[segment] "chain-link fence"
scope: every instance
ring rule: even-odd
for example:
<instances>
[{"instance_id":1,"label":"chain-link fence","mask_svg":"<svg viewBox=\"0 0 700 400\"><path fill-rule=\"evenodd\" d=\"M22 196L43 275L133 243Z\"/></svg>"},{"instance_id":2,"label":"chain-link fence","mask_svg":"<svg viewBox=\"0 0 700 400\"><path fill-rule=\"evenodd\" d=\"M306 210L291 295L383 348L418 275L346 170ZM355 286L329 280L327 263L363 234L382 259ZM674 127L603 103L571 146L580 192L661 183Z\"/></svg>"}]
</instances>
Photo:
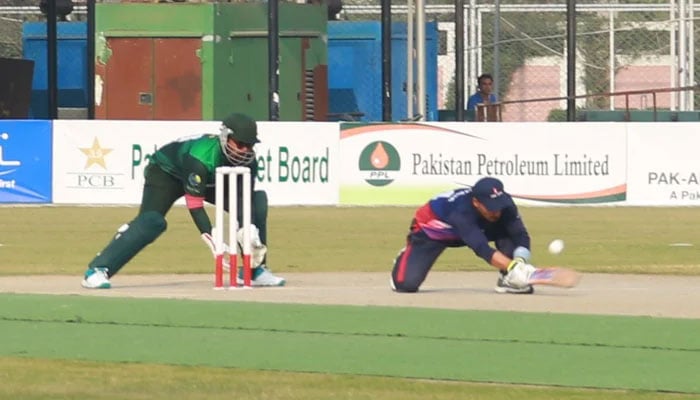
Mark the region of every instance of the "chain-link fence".
<instances>
[{"instance_id":1,"label":"chain-link fence","mask_svg":"<svg viewBox=\"0 0 700 400\"><path fill-rule=\"evenodd\" d=\"M42 19L42 16L38 8L39 4L39 0L0 0L0 57L9 58L22 58L22 26L24 22Z\"/></svg>"},{"instance_id":2,"label":"chain-link fence","mask_svg":"<svg viewBox=\"0 0 700 400\"><path fill-rule=\"evenodd\" d=\"M575 90L577 95L671 87L678 86L685 69L693 61L681 61L679 47L688 45L679 42L682 26L668 3L648 4L617 3L603 4L578 2L576 16ZM492 6L482 6L471 12L475 13L476 29L475 41L470 42L470 64L478 69L471 74L490 69L498 84L497 92L502 100L511 101L522 99L567 96L567 29L565 4L533 5L502 5L498 11ZM557 112L566 108L565 100L511 105L502 110L504 121L543 121L552 119ZM621 104L618 96L599 96L583 98L576 101L577 108L588 110L612 110L625 107L640 109L652 106L648 93L630 97L628 104ZM661 93L656 100L656 107L692 109L692 105L683 102L684 92L676 93Z\"/></svg>"},{"instance_id":3,"label":"chain-link fence","mask_svg":"<svg viewBox=\"0 0 700 400\"><path fill-rule=\"evenodd\" d=\"M40 8L41 0L0 0L0 57L11 58L23 58L23 26L25 22L45 21L46 17ZM266 0L225 0L221 1L213 0L95 0L95 4L104 3L166 3L171 2L182 3L186 2L193 3L207 3L224 2L229 3L262 2ZM87 0L72 0L72 11L63 20L68 21L85 21L87 16L86 8ZM307 0L282 0L297 3L305 3ZM68 2L59 0L57 4Z\"/></svg>"},{"instance_id":4,"label":"chain-link fence","mask_svg":"<svg viewBox=\"0 0 700 400\"><path fill-rule=\"evenodd\" d=\"M699 33L693 24L694 16L690 2L685 8L683 1L619 1L614 2L576 1L576 28L575 83L577 95L694 85L697 76L694 70L695 40ZM542 98L558 98L567 96L568 69L567 62L567 0L482 2L465 0L465 99L477 90L476 77L487 71L494 76L494 88L499 100L508 101ZM439 37L437 64L437 105L439 109L455 109L455 9L452 1L447 2L429 1L426 7L427 20L438 21ZM544 121L557 119L566 108L566 99L508 104L502 111L503 121ZM590 110L613 110L627 107L641 109L652 107L649 93L627 97L623 104L620 96L594 96L577 99L576 108ZM380 1L352 0L345 2L342 18L351 21L380 20ZM693 110L698 104L692 91L663 92L655 99L657 108L675 110ZM406 5L392 5L392 21L406 21Z\"/></svg>"},{"instance_id":5,"label":"chain-link fence","mask_svg":"<svg viewBox=\"0 0 700 400\"><path fill-rule=\"evenodd\" d=\"M695 26L693 3L685 0L610 1L578 0L576 7L576 48L575 83L577 95L696 85L698 72L694 67L698 30ZM527 99L560 98L567 95L568 72L567 59L567 0L480 1L465 0L464 21L465 99L476 90L476 77L485 72L493 74L495 92L500 100L510 102ZM341 53L339 58L329 61L329 75L340 82L331 82L331 101L331 108L360 115L369 110L381 109L382 99L380 46L375 43L370 58L358 58L358 52ZM455 109L455 9L453 0L427 0L426 19L437 27L435 36L427 38L435 52L427 54L427 85L436 89L427 93L427 101L436 109ZM25 22L45 19L39 9L40 0L0 0L0 57L22 58L22 29ZM566 108L566 101L559 99L537 102L509 103L502 109L504 121L543 121L557 119ZM619 96L594 96L576 99L576 107L582 110L612 110L624 108L645 109L653 103L647 94L625 97L624 105ZM339 23L381 23L381 0L344 0ZM700 101L693 91L661 92L653 101L659 109L693 110L700 106ZM393 22L406 25L408 5L416 2L412 0L391 6ZM392 92L407 98L415 97L415 84L409 89L405 78L392 81ZM75 8L68 20L85 20L85 0L74 0ZM402 69L409 65L405 50L392 61ZM349 27L330 23L329 36ZM370 96L357 97L356 92L371 92ZM97 2L114 2L120 0L98 0ZM158 2L158 0L139 0L143 2ZM374 115L370 119L381 119ZM186 1L211 2L203 0Z\"/></svg>"},{"instance_id":6,"label":"chain-link fence","mask_svg":"<svg viewBox=\"0 0 700 400\"><path fill-rule=\"evenodd\" d=\"M38 22L45 22L46 18L40 7L42 0L0 0L0 57L11 58L21 58L24 56L23 47L23 34L25 23ZM86 21L86 0L73 0L73 6L69 15L60 18L61 21Z\"/></svg>"}]
</instances>

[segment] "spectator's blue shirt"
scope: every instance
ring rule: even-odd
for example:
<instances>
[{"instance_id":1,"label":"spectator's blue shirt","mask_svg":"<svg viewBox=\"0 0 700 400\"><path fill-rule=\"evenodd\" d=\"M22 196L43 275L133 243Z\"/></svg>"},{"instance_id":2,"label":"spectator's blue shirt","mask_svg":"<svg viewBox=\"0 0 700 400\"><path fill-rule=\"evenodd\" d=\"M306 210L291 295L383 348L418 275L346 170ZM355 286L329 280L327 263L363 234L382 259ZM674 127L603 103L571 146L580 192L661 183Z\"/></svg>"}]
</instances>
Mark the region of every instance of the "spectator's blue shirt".
<instances>
[{"instance_id":1,"label":"spectator's blue shirt","mask_svg":"<svg viewBox=\"0 0 700 400\"><path fill-rule=\"evenodd\" d=\"M480 92L476 92L475 94L471 95L468 99L467 108L465 109L470 110L475 110L478 103L479 104L484 103L482 95ZM489 102L492 103L498 102L495 94L491 93L489 96Z\"/></svg>"},{"instance_id":2,"label":"spectator's blue shirt","mask_svg":"<svg viewBox=\"0 0 700 400\"><path fill-rule=\"evenodd\" d=\"M484 219L472 203L473 195L470 188L462 188L437 195L421 208L416 214L416 223L431 239L443 242L452 247L467 246L473 250L475 254L489 263L495 250L489 245L489 241L494 241L498 238L510 238L516 246L530 247L530 237L519 214L515 203L502 210L501 216L495 223Z\"/></svg>"}]
</instances>

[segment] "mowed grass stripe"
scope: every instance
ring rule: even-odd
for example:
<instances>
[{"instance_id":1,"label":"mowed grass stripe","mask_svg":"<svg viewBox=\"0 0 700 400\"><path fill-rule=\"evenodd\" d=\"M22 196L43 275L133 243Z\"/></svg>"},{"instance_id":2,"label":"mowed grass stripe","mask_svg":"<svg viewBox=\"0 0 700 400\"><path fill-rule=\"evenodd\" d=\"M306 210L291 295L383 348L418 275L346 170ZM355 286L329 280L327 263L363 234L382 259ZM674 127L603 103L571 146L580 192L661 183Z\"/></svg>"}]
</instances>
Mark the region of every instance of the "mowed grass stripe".
<instances>
[{"instance_id":1,"label":"mowed grass stripe","mask_svg":"<svg viewBox=\"0 0 700 400\"><path fill-rule=\"evenodd\" d=\"M38 324L23 322L0 321L0 326L7 341L0 346L3 355L119 362L130 362L277 370L436 379L584 387L656 390L698 393L700 389L694 374L673 372L679 366L692 364L698 357L682 352L666 351L661 353L649 350L592 348L585 346L563 348L544 344L458 342L447 345L442 340L406 338L366 337L346 337L320 334L207 330L187 328L104 326L56 323Z\"/></svg>"},{"instance_id":2,"label":"mowed grass stripe","mask_svg":"<svg viewBox=\"0 0 700 400\"><path fill-rule=\"evenodd\" d=\"M0 350L1 355L62 359L169 364L402 377L583 387L635 389L699 393L697 350L661 348L599 346L589 340L574 345L564 330L554 328L563 325L576 326L580 338L602 334L593 330L589 322L607 320L608 328L605 333L621 337L631 334L623 329L634 328L637 342L643 341L644 335L635 329L649 329L653 333L655 324L643 324L654 321L667 324L666 334L676 330L675 336L694 336L698 322L681 320L658 320L647 318L621 318L638 324L625 323L614 329L616 318L527 314L400 309L373 307L344 307L99 298L67 296L5 296L0 299L6 305L0 313L0 330L3 334Z\"/></svg>"},{"instance_id":3,"label":"mowed grass stripe","mask_svg":"<svg viewBox=\"0 0 700 400\"><path fill-rule=\"evenodd\" d=\"M0 301L7 306L0 310L0 318L8 320L171 327L331 334L353 336L373 336L406 337L451 340L532 343L546 343L554 345L577 345L618 348L632 348L700 352L700 336L687 333L700 331L700 320L619 316L579 315L414 308L371 306L317 305L246 302L230 302L163 299L114 298L50 295L0 294Z\"/></svg>"},{"instance_id":4,"label":"mowed grass stripe","mask_svg":"<svg viewBox=\"0 0 700 400\"><path fill-rule=\"evenodd\" d=\"M0 377L4 378L0 390L1 399L135 399L164 400L179 399L224 400L258 400L262 399L293 400L395 400L424 400L429 399L452 400L581 400L594 398L598 400L697 400L700 395L657 392L587 389L525 385L504 385L451 381L441 381L369 376L250 370L231 368L199 367L134 363L114 363L68 360L55 360L12 357L0 357ZM98 385L85 385L95 380L96 370L103 378Z\"/></svg>"}]
</instances>

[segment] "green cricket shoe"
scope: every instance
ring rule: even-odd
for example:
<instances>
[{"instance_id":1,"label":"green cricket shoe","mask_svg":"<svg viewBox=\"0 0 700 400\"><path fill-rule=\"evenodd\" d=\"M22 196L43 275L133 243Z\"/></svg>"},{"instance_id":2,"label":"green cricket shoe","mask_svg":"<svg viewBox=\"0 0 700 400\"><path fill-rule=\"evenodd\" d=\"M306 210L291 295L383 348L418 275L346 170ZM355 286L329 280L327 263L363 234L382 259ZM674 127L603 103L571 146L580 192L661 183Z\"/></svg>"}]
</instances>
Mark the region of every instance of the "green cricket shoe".
<instances>
[{"instance_id":1,"label":"green cricket shoe","mask_svg":"<svg viewBox=\"0 0 700 400\"><path fill-rule=\"evenodd\" d=\"M88 268L81 283L82 287L89 289L107 289L111 288L111 284L109 280L108 272L108 268Z\"/></svg>"}]
</instances>

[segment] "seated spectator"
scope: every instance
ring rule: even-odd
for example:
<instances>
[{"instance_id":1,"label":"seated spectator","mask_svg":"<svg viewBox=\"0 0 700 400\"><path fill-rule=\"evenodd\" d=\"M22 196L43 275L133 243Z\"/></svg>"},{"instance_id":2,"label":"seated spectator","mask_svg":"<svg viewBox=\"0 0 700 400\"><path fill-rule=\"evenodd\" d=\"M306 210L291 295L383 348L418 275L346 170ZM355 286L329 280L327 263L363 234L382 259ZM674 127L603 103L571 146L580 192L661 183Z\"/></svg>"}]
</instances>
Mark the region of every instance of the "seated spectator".
<instances>
[{"instance_id":1,"label":"seated spectator","mask_svg":"<svg viewBox=\"0 0 700 400\"><path fill-rule=\"evenodd\" d=\"M492 93L493 85L493 76L487 73L484 73L478 77L477 83L478 83L476 92L468 98L467 110L476 110L477 104L489 104L496 103L497 101L496 95Z\"/></svg>"}]
</instances>

